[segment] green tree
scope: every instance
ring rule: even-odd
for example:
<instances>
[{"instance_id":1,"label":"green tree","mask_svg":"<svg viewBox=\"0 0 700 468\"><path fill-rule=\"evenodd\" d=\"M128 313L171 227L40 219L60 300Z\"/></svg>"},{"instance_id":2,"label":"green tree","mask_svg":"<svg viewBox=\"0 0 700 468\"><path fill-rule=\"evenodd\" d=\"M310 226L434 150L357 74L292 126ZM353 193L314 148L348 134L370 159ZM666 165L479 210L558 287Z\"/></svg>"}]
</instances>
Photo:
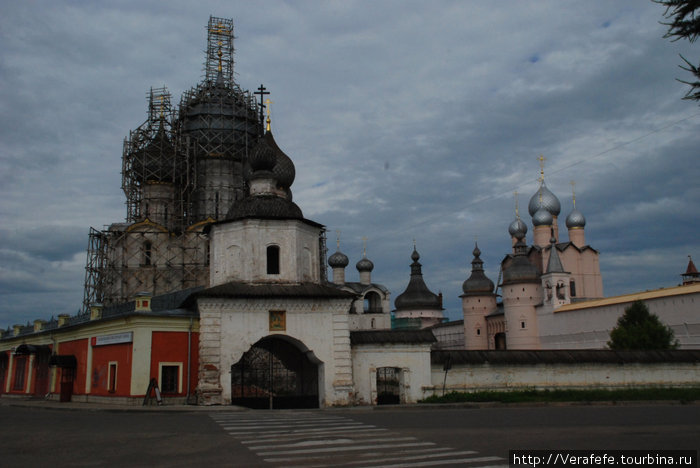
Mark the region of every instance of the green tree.
<instances>
[{"instance_id":1,"label":"green tree","mask_svg":"<svg viewBox=\"0 0 700 468\"><path fill-rule=\"evenodd\" d=\"M700 0L653 0L653 1L666 7L664 17L670 21L661 23L669 27L663 38L669 38L673 41L685 39L692 43L700 36ZM691 81L677 80L691 86L684 99L700 101L700 65L694 66L691 62L681 55L681 58L686 64L679 67L691 73L694 77L695 81Z\"/></svg>"},{"instance_id":2,"label":"green tree","mask_svg":"<svg viewBox=\"0 0 700 468\"><path fill-rule=\"evenodd\" d=\"M616 327L610 333L609 348L616 350L651 350L674 349L678 347L678 341L674 339L674 334L670 327L663 324L656 315L651 313L643 301L638 300L625 309L624 314L618 319Z\"/></svg>"}]
</instances>

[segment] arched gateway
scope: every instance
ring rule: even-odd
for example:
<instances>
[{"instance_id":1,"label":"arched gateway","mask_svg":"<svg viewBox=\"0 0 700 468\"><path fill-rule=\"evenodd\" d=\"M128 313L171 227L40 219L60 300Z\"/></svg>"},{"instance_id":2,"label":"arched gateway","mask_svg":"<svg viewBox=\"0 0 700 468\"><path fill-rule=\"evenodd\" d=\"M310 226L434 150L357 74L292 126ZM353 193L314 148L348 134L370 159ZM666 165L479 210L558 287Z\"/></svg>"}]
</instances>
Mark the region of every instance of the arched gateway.
<instances>
[{"instance_id":1,"label":"arched gateway","mask_svg":"<svg viewBox=\"0 0 700 468\"><path fill-rule=\"evenodd\" d=\"M319 374L318 369L320 362L303 344L287 336L274 335L263 338L253 345L231 368L231 402L235 405L258 409L319 408Z\"/></svg>"}]
</instances>

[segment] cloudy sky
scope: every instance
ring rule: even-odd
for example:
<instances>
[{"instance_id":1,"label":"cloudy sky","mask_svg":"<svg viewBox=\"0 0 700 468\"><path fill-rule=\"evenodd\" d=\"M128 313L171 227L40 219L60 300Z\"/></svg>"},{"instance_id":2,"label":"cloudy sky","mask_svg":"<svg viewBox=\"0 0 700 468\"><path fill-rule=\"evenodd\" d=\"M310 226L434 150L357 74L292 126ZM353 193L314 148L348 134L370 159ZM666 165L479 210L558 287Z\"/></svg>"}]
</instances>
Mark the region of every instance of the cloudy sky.
<instances>
[{"instance_id":1,"label":"cloudy sky","mask_svg":"<svg viewBox=\"0 0 700 468\"><path fill-rule=\"evenodd\" d=\"M296 164L295 200L306 217L328 226L330 253L335 250L335 230L341 230L341 250L351 258L348 280L358 280L354 265L362 256L362 237L367 237L367 255L375 264L373 280L389 286L393 299L406 288L415 238L428 287L444 294L447 313L453 319L461 318L461 283L468 277L475 239L482 251L487 275L496 281L499 262L511 248L507 228L514 218L515 190L532 233L526 205L537 189L540 153L546 157L545 181L562 202L562 240L567 240L563 220L572 209L570 181L575 181L577 207L587 217L586 241L599 252L606 296L677 285L691 255L700 261L700 153L700 106L681 99L688 88L675 80L690 78L678 66L680 53L697 63L700 46L663 40L662 7L645 0L543 1L300 1L296 2L124 1L0 0L0 327L78 311L82 300L88 230L124 220L126 213L120 175L123 138L147 118L147 90L166 85L177 103L183 92L201 81L208 15L235 19L236 79L242 88L253 90L262 83L271 91L274 138Z\"/></svg>"}]
</instances>

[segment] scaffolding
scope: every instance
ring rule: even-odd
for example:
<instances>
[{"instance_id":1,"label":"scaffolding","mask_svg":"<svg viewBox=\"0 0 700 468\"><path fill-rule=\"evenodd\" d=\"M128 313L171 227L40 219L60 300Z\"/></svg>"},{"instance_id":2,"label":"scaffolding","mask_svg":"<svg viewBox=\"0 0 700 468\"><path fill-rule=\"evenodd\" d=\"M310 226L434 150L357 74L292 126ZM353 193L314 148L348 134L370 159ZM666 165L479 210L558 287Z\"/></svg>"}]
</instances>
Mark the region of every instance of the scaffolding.
<instances>
[{"instance_id":1,"label":"scaffolding","mask_svg":"<svg viewBox=\"0 0 700 468\"><path fill-rule=\"evenodd\" d=\"M205 72L204 81L215 82L220 72L225 81L233 84L234 55L233 38L234 40L233 25L234 20L210 16L207 28L207 44L206 57L204 71Z\"/></svg>"},{"instance_id":2,"label":"scaffolding","mask_svg":"<svg viewBox=\"0 0 700 468\"><path fill-rule=\"evenodd\" d=\"M231 206L247 194L246 166L249 153L263 133L259 105L250 93L241 89L234 79L233 20L213 17L209 18L203 81L183 94L176 109L172 104L171 95L166 87L151 88L147 95L148 109L147 119L125 138L122 157L122 186L126 199L126 223L115 223L101 231L90 228L83 305L84 313L94 303L110 305L131 300L137 292L148 291L155 295L209 284L209 252L208 241L202 230L207 223L225 219Z\"/></svg>"},{"instance_id":3,"label":"scaffolding","mask_svg":"<svg viewBox=\"0 0 700 468\"><path fill-rule=\"evenodd\" d=\"M126 197L127 214L126 218L127 222L137 222L147 218L176 229L180 228L185 219L182 211L184 190L183 181L184 172L183 167L186 163L174 144L174 135L172 127L173 111L171 104L171 96L166 87L151 89L148 94L148 119L134 130L129 132L129 136L124 140L122 162L122 189ZM151 200L159 202L158 206L154 205L151 213Z\"/></svg>"}]
</instances>

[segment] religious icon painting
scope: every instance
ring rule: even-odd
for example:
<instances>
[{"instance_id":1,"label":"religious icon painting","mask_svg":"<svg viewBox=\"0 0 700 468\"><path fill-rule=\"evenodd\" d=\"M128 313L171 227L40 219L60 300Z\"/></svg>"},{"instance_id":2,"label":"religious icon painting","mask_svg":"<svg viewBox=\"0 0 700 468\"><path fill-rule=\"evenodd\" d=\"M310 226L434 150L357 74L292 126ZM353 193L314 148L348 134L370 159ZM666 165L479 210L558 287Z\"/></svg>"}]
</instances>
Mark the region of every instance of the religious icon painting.
<instances>
[{"instance_id":1,"label":"religious icon painting","mask_svg":"<svg viewBox=\"0 0 700 468\"><path fill-rule=\"evenodd\" d=\"M286 331L286 311L282 310L269 310L269 331Z\"/></svg>"}]
</instances>

